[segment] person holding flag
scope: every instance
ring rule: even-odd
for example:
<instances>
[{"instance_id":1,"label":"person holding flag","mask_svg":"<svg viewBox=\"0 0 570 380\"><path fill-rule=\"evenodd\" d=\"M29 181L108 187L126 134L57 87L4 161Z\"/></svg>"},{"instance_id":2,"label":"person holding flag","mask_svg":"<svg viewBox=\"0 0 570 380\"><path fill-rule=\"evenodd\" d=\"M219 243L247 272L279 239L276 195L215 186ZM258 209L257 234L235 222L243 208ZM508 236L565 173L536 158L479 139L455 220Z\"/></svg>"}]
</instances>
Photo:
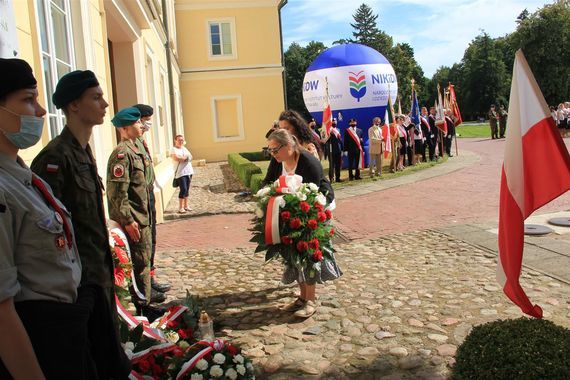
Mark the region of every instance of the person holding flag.
<instances>
[{"instance_id":1,"label":"person holding flag","mask_svg":"<svg viewBox=\"0 0 570 380\"><path fill-rule=\"evenodd\" d=\"M342 155L343 145L340 132L337 127L337 119L333 118L331 126L327 137L327 132L325 127L321 128L321 141L324 145L326 154L328 155L329 165L329 170L328 174L330 182L332 183L333 179L337 182L344 182L341 178Z\"/></svg>"},{"instance_id":2,"label":"person holding flag","mask_svg":"<svg viewBox=\"0 0 570 380\"><path fill-rule=\"evenodd\" d=\"M414 135L414 160L416 163L420 162L423 155L423 157L425 162L424 135L422 129L420 118L419 106L416 92L414 86L414 81L412 78L412 108L410 117L411 123L415 126L413 131Z\"/></svg>"},{"instance_id":3,"label":"person holding flag","mask_svg":"<svg viewBox=\"0 0 570 380\"><path fill-rule=\"evenodd\" d=\"M421 110L420 120L422 133L424 137L424 141L422 153L423 162L427 162L426 155L426 150L429 150L429 160L433 161L435 157L435 146L433 143L434 136L431 125L429 121L428 112L426 107L422 107Z\"/></svg>"},{"instance_id":4,"label":"person holding flag","mask_svg":"<svg viewBox=\"0 0 570 380\"><path fill-rule=\"evenodd\" d=\"M346 129L344 137L344 150L348 155L348 160L349 180L351 181L355 179L358 180L362 179L360 175L360 169L364 167L364 156L362 134L362 130L356 127L357 125L357 120L352 117L349 121L349 128ZM355 169L355 173L353 176L353 169Z\"/></svg>"}]
</instances>

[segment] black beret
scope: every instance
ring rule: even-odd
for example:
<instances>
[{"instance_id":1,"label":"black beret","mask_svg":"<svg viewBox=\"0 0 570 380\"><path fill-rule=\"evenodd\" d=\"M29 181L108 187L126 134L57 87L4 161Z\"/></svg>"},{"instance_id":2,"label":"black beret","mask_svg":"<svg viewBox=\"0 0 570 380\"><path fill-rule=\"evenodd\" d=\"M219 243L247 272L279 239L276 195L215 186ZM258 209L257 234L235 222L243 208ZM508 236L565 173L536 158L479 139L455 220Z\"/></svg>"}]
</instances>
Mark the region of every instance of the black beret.
<instances>
[{"instance_id":1,"label":"black beret","mask_svg":"<svg viewBox=\"0 0 570 380\"><path fill-rule=\"evenodd\" d=\"M62 76L57 85L52 98L54 104L59 110L74 100L78 99L88 88L99 86L99 83L94 73L89 70L81 71L83 70L77 70Z\"/></svg>"},{"instance_id":2,"label":"black beret","mask_svg":"<svg viewBox=\"0 0 570 380\"><path fill-rule=\"evenodd\" d=\"M34 76L31 67L26 61L15 58L5 59L0 57L0 98L15 91L27 88L35 88L37 84L37 81Z\"/></svg>"},{"instance_id":3,"label":"black beret","mask_svg":"<svg viewBox=\"0 0 570 380\"><path fill-rule=\"evenodd\" d=\"M115 115L111 121L114 126L118 128L132 125L138 121L142 117L138 109L134 107L129 107L121 110Z\"/></svg>"},{"instance_id":4,"label":"black beret","mask_svg":"<svg viewBox=\"0 0 570 380\"><path fill-rule=\"evenodd\" d=\"M142 104L137 104L133 106L139 110L141 117L145 117L152 116L154 112L152 107L148 105Z\"/></svg>"}]
</instances>

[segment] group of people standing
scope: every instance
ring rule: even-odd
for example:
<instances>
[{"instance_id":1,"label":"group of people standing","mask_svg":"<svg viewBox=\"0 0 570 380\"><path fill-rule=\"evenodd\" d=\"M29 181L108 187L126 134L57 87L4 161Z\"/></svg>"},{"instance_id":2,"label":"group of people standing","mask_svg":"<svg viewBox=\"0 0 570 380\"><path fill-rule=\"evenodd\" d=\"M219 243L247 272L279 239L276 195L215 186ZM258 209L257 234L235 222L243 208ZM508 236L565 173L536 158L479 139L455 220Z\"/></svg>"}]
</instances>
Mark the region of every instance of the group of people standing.
<instances>
[{"instance_id":1,"label":"group of people standing","mask_svg":"<svg viewBox=\"0 0 570 380\"><path fill-rule=\"evenodd\" d=\"M120 110L111 120L121 139L108 160L106 187L97 171L97 165L89 143L94 127L103 123L108 105L95 74L89 70L69 72L59 80L52 98L53 104L65 114L66 125L61 134L47 144L28 167L18 155L19 150L34 146L42 136L46 111L38 102L37 82L28 63L19 59L0 59L0 173L0 244L3 248L0 262L0 378L40 379L45 378L95 379L128 378L130 363L120 344L114 289L114 269L102 193L106 191L110 218L119 224L127 234L137 291L132 291L132 300L138 313L152 320L164 311L149 304L163 301L171 285L155 283L153 275L156 246L156 214L154 202L154 171L151 155L143 135L151 126L153 107L140 104ZM172 155L185 162L192 160L183 151Z\"/></svg>"},{"instance_id":2,"label":"group of people standing","mask_svg":"<svg viewBox=\"0 0 570 380\"><path fill-rule=\"evenodd\" d=\"M490 124L491 134L491 138L494 139L505 138L506 127L507 123L508 114L505 109L504 105L500 105L499 109L497 110L494 104L491 104L488 116Z\"/></svg>"},{"instance_id":3,"label":"group of people standing","mask_svg":"<svg viewBox=\"0 0 570 380\"><path fill-rule=\"evenodd\" d=\"M553 118L559 130L562 137L567 137L570 126L570 102L559 103L558 107L551 106L550 109Z\"/></svg>"}]
</instances>

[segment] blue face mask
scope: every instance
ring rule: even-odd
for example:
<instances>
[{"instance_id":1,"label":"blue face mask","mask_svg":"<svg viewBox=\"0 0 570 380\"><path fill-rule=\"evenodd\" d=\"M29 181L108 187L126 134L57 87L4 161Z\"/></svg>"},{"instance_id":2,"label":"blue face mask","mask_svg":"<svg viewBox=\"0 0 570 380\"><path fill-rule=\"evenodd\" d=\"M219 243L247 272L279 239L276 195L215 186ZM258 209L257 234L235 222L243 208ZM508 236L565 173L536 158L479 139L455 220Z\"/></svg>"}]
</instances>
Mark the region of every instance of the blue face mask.
<instances>
[{"instance_id":1,"label":"blue face mask","mask_svg":"<svg viewBox=\"0 0 570 380\"><path fill-rule=\"evenodd\" d=\"M44 123L44 118L30 115L20 115L4 107L0 107L4 110L20 117L20 131L12 133L1 131L7 139L15 146L20 149L26 149L36 144L40 139L42 134Z\"/></svg>"}]
</instances>

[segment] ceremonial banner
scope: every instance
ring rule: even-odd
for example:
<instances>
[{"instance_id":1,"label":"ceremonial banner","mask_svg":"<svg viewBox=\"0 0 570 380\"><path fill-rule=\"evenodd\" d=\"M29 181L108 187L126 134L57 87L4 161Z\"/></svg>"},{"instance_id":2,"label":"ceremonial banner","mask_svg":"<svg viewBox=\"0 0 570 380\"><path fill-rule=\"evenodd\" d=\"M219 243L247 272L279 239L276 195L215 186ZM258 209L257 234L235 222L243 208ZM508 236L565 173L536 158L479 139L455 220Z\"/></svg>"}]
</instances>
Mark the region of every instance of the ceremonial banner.
<instances>
[{"instance_id":1,"label":"ceremonial banner","mask_svg":"<svg viewBox=\"0 0 570 380\"><path fill-rule=\"evenodd\" d=\"M457 101L454 88L454 85L450 83L449 87L450 107L452 114L455 118L455 127L459 126L462 122L462 118Z\"/></svg>"},{"instance_id":2,"label":"ceremonial banner","mask_svg":"<svg viewBox=\"0 0 570 380\"><path fill-rule=\"evenodd\" d=\"M332 125L332 114L329 99L328 85L328 81L325 76L325 92L324 107L322 119L322 123L321 127L324 132L324 137L326 140L330 136Z\"/></svg>"},{"instance_id":3,"label":"ceremonial banner","mask_svg":"<svg viewBox=\"0 0 570 380\"><path fill-rule=\"evenodd\" d=\"M524 243L524 220L537 209L570 189L570 156L550 114L547 104L521 50L518 50L515 57L509 107L509 113L500 191L499 232L498 242L499 246L499 255L497 278L507 296L527 314L538 318L542 318L542 309L537 305L532 304L519 283L522 263Z\"/></svg>"},{"instance_id":4,"label":"ceremonial banner","mask_svg":"<svg viewBox=\"0 0 570 380\"><path fill-rule=\"evenodd\" d=\"M445 121L444 106L439 84L438 85L438 97L435 104L436 114L436 119L435 123L436 127L443 131L445 135L446 133L447 135L447 126Z\"/></svg>"}]
</instances>

